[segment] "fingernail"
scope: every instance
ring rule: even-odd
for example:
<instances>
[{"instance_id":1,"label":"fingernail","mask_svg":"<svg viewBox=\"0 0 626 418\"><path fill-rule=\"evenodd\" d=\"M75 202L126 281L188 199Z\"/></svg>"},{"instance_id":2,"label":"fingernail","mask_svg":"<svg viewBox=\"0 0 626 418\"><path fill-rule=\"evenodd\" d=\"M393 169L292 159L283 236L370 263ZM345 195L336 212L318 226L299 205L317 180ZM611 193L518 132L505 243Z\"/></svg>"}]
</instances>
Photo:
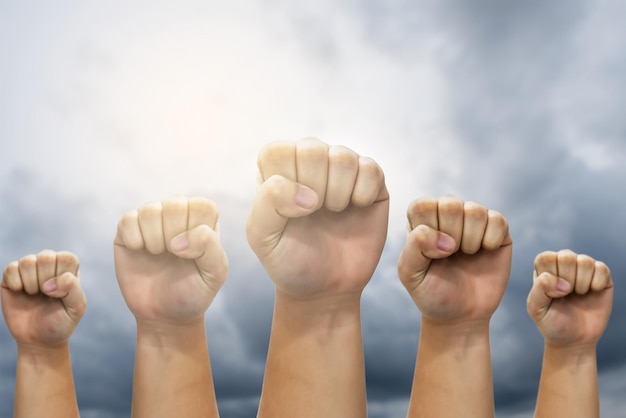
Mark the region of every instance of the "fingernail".
<instances>
[{"instance_id":1,"label":"fingernail","mask_svg":"<svg viewBox=\"0 0 626 418\"><path fill-rule=\"evenodd\" d=\"M455 243L453 238L447 235L443 234L441 234L439 240L437 244L438 249L448 252L453 250L455 246Z\"/></svg>"},{"instance_id":2,"label":"fingernail","mask_svg":"<svg viewBox=\"0 0 626 418\"><path fill-rule=\"evenodd\" d=\"M317 202L317 198L316 194L313 190L300 186L296 196L296 204L301 207L305 209L310 209L314 207Z\"/></svg>"},{"instance_id":3,"label":"fingernail","mask_svg":"<svg viewBox=\"0 0 626 418\"><path fill-rule=\"evenodd\" d=\"M171 247L174 251L178 252L186 250L188 248L189 244L187 237L185 235L181 234L173 238L171 242Z\"/></svg>"},{"instance_id":4,"label":"fingernail","mask_svg":"<svg viewBox=\"0 0 626 418\"><path fill-rule=\"evenodd\" d=\"M43 284L43 290L48 293L54 292L57 288L57 284L55 279L50 279Z\"/></svg>"},{"instance_id":5,"label":"fingernail","mask_svg":"<svg viewBox=\"0 0 626 418\"><path fill-rule=\"evenodd\" d=\"M569 282L561 278L559 278L557 282L556 289L561 292L566 292L570 290L570 286Z\"/></svg>"}]
</instances>

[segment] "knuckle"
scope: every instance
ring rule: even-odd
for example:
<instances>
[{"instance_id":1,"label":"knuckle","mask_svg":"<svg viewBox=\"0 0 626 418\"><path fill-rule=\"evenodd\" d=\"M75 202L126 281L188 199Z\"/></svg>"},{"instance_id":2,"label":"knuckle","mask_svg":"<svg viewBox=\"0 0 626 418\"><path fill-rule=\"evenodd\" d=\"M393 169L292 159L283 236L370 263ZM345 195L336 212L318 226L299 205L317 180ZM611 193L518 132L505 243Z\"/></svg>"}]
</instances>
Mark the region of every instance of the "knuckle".
<instances>
[{"instance_id":1,"label":"knuckle","mask_svg":"<svg viewBox=\"0 0 626 418\"><path fill-rule=\"evenodd\" d=\"M316 137L310 136L302 138L298 141L297 145L300 146L303 144L308 144L320 146L320 145L327 146L327 144L320 139Z\"/></svg>"},{"instance_id":2,"label":"knuckle","mask_svg":"<svg viewBox=\"0 0 626 418\"><path fill-rule=\"evenodd\" d=\"M73 253L68 251L64 251L57 253L57 262L60 263L68 265L74 265L78 266L79 262L79 260L77 256Z\"/></svg>"},{"instance_id":3,"label":"knuckle","mask_svg":"<svg viewBox=\"0 0 626 418\"><path fill-rule=\"evenodd\" d=\"M219 210L215 202L209 199L204 199L204 206L206 211L210 214L216 217L219 216Z\"/></svg>"},{"instance_id":4,"label":"knuckle","mask_svg":"<svg viewBox=\"0 0 626 418\"><path fill-rule=\"evenodd\" d=\"M188 206L188 199L184 197L180 196L172 196L162 201L161 205L163 212L169 212L186 211Z\"/></svg>"},{"instance_id":5,"label":"knuckle","mask_svg":"<svg viewBox=\"0 0 626 418\"><path fill-rule=\"evenodd\" d=\"M311 157L316 159L323 158L327 158L328 154L329 146L325 143L317 138L312 137L308 137L300 140L296 143L296 154L298 159L307 158Z\"/></svg>"},{"instance_id":6,"label":"knuckle","mask_svg":"<svg viewBox=\"0 0 626 418\"><path fill-rule=\"evenodd\" d=\"M465 201L464 204L464 211L471 216L476 216L485 217L485 219L488 215L488 211L486 207L476 202L472 201Z\"/></svg>"},{"instance_id":7,"label":"knuckle","mask_svg":"<svg viewBox=\"0 0 626 418\"><path fill-rule=\"evenodd\" d=\"M436 199L426 197L424 198L417 199L410 203L407 211L407 215L409 219L413 216L418 215L422 215L434 212L437 208L437 203Z\"/></svg>"},{"instance_id":8,"label":"knuckle","mask_svg":"<svg viewBox=\"0 0 626 418\"><path fill-rule=\"evenodd\" d=\"M19 259L18 263L18 267L20 270L26 268L33 267L36 263L36 256L33 254L29 254Z\"/></svg>"},{"instance_id":9,"label":"knuckle","mask_svg":"<svg viewBox=\"0 0 626 418\"><path fill-rule=\"evenodd\" d=\"M122 231L128 228L135 223L138 218L139 212L139 210L135 209L124 214L118 223L118 230Z\"/></svg>"},{"instance_id":10,"label":"knuckle","mask_svg":"<svg viewBox=\"0 0 626 418\"><path fill-rule=\"evenodd\" d=\"M456 196L451 194L441 196L438 200L439 200L439 205L445 205L443 206L450 205L454 206L457 205L464 205L465 202L463 200Z\"/></svg>"},{"instance_id":11,"label":"knuckle","mask_svg":"<svg viewBox=\"0 0 626 418\"><path fill-rule=\"evenodd\" d=\"M383 171L379 164L373 159L369 157L365 156L359 156L359 171L364 171L371 176L376 177L382 179L384 175Z\"/></svg>"},{"instance_id":12,"label":"knuckle","mask_svg":"<svg viewBox=\"0 0 626 418\"><path fill-rule=\"evenodd\" d=\"M263 172L263 167L266 165L282 161L287 158L293 158L295 154L295 143L291 141L275 141L264 146L259 153L257 161L258 168L261 170L262 174L267 174Z\"/></svg>"},{"instance_id":13,"label":"knuckle","mask_svg":"<svg viewBox=\"0 0 626 418\"><path fill-rule=\"evenodd\" d=\"M561 249L557 254L557 258L558 258L560 262L561 260L569 262L577 260L577 256L572 250L568 249Z\"/></svg>"},{"instance_id":14,"label":"knuckle","mask_svg":"<svg viewBox=\"0 0 626 418\"><path fill-rule=\"evenodd\" d=\"M597 261L596 264L596 270L600 271L603 274L607 276L610 276L611 274L609 267L603 262L601 261Z\"/></svg>"},{"instance_id":15,"label":"knuckle","mask_svg":"<svg viewBox=\"0 0 626 418\"><path fill-rule=\"evenodd\" d=\"M208 223L214 223L219 216L219 211L217 205L211 200L207 198L203 197L195 197L190 200L188 210L189 216L199 217Z\"/></svg>"},{"instance_id":16,"label":"knuckle","mask_svg":"<svg viewBox=\"0 0 626 418\"><path fill-rule=\"evenodd\" d=\"M329 158L333 165L344 167L353 167L358 165L358 154L346 147L341 145L334 145L329 148L328 152Z\"/></svg>"},{"instance_id":17,"label":"knuckle","mask_svg":"<svg viewBox=\"0 0 626 418\"><path fill-rule=\"evenodd\" d=\"M54 251L50 249L44 249L37 254L37 260L44 259L48 258L46 259L54 258L56 255L55 251Z\"/></svg>"},{"instance_id":18,"label":"knuckle","mask_svg":"<svg viewBox=\"0 0 626 418\"><path fill-rule=\"evenodd\" d=\"M555 253L551 251L545 251L540 253L535 257L534 264L536 269L538 269L544 266L550 262L555 257Z\"/></svg>"},{"instance_id":19,"label":"knuckle","mask_svg":"<svg viewBox=\"0 0 626 418\"><path fill-rule=\"evenodd\" d=\"M577 269L580 270L587 272L592 272L595 268L595 260L592 258L586 255L578 255L576 258Z\"/></svg>"},{"instance_id":20,"label":"knuckle","mask_svg":"<svg viewBox=\"0 0 626 418\"><path fill-rule=\"evenodd\" d=\"M488 212L488 219L489 223L496 226L500 228L508 228L508 222L504 216L498 211L497 210L489 209Z\"/></svg>"},{"instance_id":21,"label":"knuckle","mask_svg":"<svg viewBox=\"0 0 626 418\"><path fill-rule=\"evenodd\" d=\"M157 216L161 213L162 209L162 202L148 202L138 209L138 216L140 220L147 217Z\"/></svg>"},{"instance_id":22,"label":"knuckle","mask_svg":"<svg viewBox=\"0 0 626 418\"><path fill-rule=\"evenodd\" d=\"M8 263L4 269L3 272L3 277L7 277L17 271L18 266L18 262L17 261L13 261L9 263Z\"/></svg>"}]
</instances>

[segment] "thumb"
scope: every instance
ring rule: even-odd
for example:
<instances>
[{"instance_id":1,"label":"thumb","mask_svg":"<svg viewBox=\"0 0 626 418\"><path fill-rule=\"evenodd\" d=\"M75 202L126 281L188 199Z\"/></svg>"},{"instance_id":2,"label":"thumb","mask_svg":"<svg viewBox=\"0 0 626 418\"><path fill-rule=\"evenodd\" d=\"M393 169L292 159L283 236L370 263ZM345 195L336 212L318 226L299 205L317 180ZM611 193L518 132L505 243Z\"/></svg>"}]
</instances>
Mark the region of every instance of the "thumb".
<instances>
[{"instance_id":1,"label":"thumb","mask_svg":"<svg viewBox=\"0 0 626 418\"><path fill-rule=\"evenodd\" d=\"M424 277L433 259L439 259L447 257L451 255L456 247L456 242L451 236L421 223L408 234L406 243L401 253L398 264L398 273L401 280L406 285L411 282L418 282L413 284L419 284Z\"/></svg>"},{"instance_id":2,"label":"thumb","mask_svg":"<svg viewBox=\"0 0 626 418\"><path fill-rule=\"evenodd\" d=\"M527 298L527 309L528 313L534 321L538 321L546 315L551 303L555 299L564 297L571 293L572 287L568 281L553 274L547 272L543 272L534 279L533 286Z\"/></svg>"},{"instance_id":3,"label":"thumb","mask_svg":"<svg viewBox=\"0 0 626 418\"><path fill-rule=\"evenodd\" d=\"M205 224L201 224L172 238L170 245L171 250L174 255L184 259L193 259L197 266L203 279L207 282L216 283L221 286L226 279L228 268L228 261L225 253L220 243L218 232Z\"/></svg>"},{"instance_id":4,"label":"thumb","mask_svg":"<svg viewBox=\"0 0 626 418\"><path fill-rule=\"evenodd\" d=\"M259 186L256 198L248 218L246 231L249 244L256 253L260 251L270 251L277 243L289 219L307 216L315 211L319 198L316 192L310 188L278 175L273 175Z\"/></svg>"},{"instance_id":5,"label":"thumb","mask_svg":"<svg viewBox=\"0 0 626 418\"><path fill-rule=\"evenodd\" d=\"M79 278L70 272L65 272L44 282L41 290L46 295L52 298L61 299L67 313L75 322L79 322L86 310L86 300L85 295L80 285Z\"/></svg>"}]
</instances>

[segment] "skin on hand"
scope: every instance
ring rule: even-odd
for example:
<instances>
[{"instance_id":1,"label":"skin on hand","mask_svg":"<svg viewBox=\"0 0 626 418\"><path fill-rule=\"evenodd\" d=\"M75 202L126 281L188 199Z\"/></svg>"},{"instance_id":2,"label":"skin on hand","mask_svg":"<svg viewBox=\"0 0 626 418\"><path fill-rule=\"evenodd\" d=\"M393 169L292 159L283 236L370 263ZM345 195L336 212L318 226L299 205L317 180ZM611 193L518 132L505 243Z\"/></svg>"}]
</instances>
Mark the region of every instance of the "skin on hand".
<instances>
[{"instance_id":1,"label":"skin on hand","mask_svg":"<svg viewBox=\"0 0 626 418\"><path fill-rule=\"evenodd\" d=\"M543 252L536 257L534 265L534 283L527 300L527 310L543 336L546 344L554 346L581 346L588 345L595 346L606 328L612 310L613 292L613 283L609 269L604 263L582 254L577 254L569 250L562 250L558 252Z\"/></svg>"},{"instance_id":2,"label":"skin on hand","mask_svg":"<svg viewBox=\"0 0 626 418\"><path fill-rule=\"evenodd\" d=\"M386 239L388 218L389 196L384 181L384 174L376 162L342 146L330 146L315 138L309 138L296 142L279 142L271 144L262 150L258 158L259 182L256 199L247 222L247 240L279 291L297 299L326 299L341 295L360 295L376 268Z\"/></svg>"},{"instance_id":3,"label":"skin on hand","mask_svg":"<svg viewBox=\"0 0 626 418\"><path fill-rule=\"evenodd\" d=\"M217 208L212 202L204 198L189 198L175 197L160 202L150 203L123 216L119 223L114 243L115 267L119 285L127 305L138 321L184 324L202 320L205 313L227 276L228 261L219 241Z\"/></svg>"},{"instance_id":4,"label":"skin on hand","mask_svg":"<svg viewBox=\"0 0 626 418\"><path fill-rule=\"evenodd\" d=\"M509 279L512 253L512 243L507 222L501 214L477 203L463 200L450 196L445 196L438 199L426 198L415 200L408 209L409 231L406 244L400 256L398 266L399 277L424 317L436 323L451 324L462 322L488 321L501 301Z\"/></svg>"},{"instance_id":5,"label":"skin on hand","mask_svg":"<svg viewBox=\"0 0 626 418\"><path fill-rule=\"evenodd\" d=\"M44 347L55 347L65 345L86 311L86 300L79 281L79 261L73 253L45 250L35 255L28 255L8 264L4 271L1 286L2 309L9 331L19 346Z\"/></svg>"}]
</instances>

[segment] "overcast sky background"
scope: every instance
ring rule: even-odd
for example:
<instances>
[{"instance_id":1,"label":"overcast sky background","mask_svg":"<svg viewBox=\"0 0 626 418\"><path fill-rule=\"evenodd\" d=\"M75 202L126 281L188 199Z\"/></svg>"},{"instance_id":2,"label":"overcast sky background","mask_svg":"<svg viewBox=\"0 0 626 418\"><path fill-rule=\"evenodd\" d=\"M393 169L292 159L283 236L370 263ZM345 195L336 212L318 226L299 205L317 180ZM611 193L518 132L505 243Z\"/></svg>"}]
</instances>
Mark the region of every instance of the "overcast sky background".
<instances>
[{"instance_id":1,"label":"overcast sky background","mask_svg":"<svg viewBox=\"0 0 626 418\"><path fill-rule=\"evenodd\" d=\"M542 340L526 313L525 302L532 280L532 261L539 251L569 248L607 262L616 283L613 315L598 350L603 417L626 417L626 261L626 187L626 3L615 0L491 0L339 1L293 2L282 0L143 2L0 1L0 265L45 248L73 251L80 256L82 279L89 303L88 312L71 339L72 358L82 418L117 418L130 416L135 327L117 286L113 270L112 243L117 221L126 211L175 194L208 196L220 207L222 236L231 264L229 279L207 313L207 328L218 401L222 418L255 417L261 385L273 303L273 287L245 241L244 223L254 195L257 151L268 141L316 136L329 143L346 145L377 160L384 169L392 200L388 241L377 272L364 293L362 310L370 418L392 418L406 415L419 331L419 313L397 279L396 261L405 239L406 207L416 197L451 193L501 211L510 222L514 243L513 271L507 293L492 321L492 347L497 417L506 418L532 417L542 354ZM0 325L0 417L9 417L12 410L16 349L3 321Z\"/></svg>"}]
</instances>

